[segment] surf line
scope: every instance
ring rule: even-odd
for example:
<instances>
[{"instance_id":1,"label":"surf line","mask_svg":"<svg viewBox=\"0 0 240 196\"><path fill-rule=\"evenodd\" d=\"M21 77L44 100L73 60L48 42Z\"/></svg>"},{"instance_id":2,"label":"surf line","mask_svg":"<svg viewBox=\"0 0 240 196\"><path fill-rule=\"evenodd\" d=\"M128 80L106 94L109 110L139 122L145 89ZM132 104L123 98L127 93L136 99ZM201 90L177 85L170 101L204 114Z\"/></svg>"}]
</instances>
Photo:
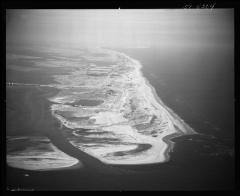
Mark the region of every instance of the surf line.
<instances>
[{"instance_id":1,"label":"surf line","mask_svg":"<svg viewBox=\"0 0 240 196\"><path fill-rule=\"evenodd\" d=\"M116 53L121 56L129 60L131 66L133 66L135 70L135 74L136 78L135 79L140 89L139 92L142 92L141 97L142 95L145 99L149 99L156 109L156 115L162 115L166 119L169 124L169 129L162 136L158 138L158 140L154 139L150 139L147 141L151 142L154 140L155 149L153 150L154 156L151 155L149 162L146 162L143 158L142 162L137 163L137 161L129 161L125 164L143 164L156 163L165 162L169 160L169 153L173 148L173 142L169 139L183 135L190 134L195 134L196 132L189 126L176 114L169 108L162 103L161 99L157 95L156 90L150 84L147 79L143 77L141 70L142 66L137 60L131 58L124 54L114 51L110 52ZM88 165L99 165L95 162L103 164L103 162L97 158L89 154L82 151L78 148L72 147L80 153L79 156L79 160L81 160L81 155L86 164L91 163ZM159 153L159 147L162 148ZM115 166L118 163L114 163ZM68 142L69 145L73 145L71 144ZM111 162L108 163L111 164Z\"/></svg>"}]
</instances>

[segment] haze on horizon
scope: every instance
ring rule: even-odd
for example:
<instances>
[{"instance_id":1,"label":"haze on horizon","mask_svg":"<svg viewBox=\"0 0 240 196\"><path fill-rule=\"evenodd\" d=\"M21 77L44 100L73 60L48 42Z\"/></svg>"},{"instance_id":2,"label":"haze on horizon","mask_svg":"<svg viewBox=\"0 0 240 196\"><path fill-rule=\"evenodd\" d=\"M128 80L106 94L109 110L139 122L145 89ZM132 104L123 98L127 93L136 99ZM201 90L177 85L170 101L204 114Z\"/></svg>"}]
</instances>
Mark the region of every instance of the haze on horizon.
<instances>
[{"instance_id":1,"label":"haze on horizon","mask_svg":"<svg viewBox=\"0 0 240 196\"><path fill-rule=\"evenodd\" d=\"M70 46L95 46L127 48L156 47L172 47L183 46L188 47L202 47L209 46L218 47L233 46L234 36L233 9L154 9L126 10L122 9L96 10L36 10L32 9L26 10L8 9L6 12L6 39L7 43L27 44L62 44Z\"/></svg>"}]
</instances>

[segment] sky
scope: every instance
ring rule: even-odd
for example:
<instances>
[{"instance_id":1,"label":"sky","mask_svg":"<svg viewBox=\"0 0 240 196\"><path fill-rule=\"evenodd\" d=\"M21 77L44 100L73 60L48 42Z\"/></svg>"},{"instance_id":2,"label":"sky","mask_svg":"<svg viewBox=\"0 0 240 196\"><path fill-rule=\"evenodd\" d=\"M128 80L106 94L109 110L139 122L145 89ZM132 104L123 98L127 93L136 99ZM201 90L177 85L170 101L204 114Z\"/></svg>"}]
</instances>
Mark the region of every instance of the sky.
<instances>
[{"instance_id":1,"label":"sky","mask_svg":"<svg viewBox=\"0 0 240 196\"><path fill-rule=\"evenodd\" d=\"M179 46L190 47L206 47L211 46L218 47L233 46L234 38L234 13L233 9L141 9L137 10L119 9L89 9L81 10L77 9L67 10L33 10L35 9L21 10L12 9L6 11L6 39L7 43L30 44L44 43L53 44L63 44L71 46L95 46L127 48L164 47L175 47Z\"/></svg>"}]
</instances>

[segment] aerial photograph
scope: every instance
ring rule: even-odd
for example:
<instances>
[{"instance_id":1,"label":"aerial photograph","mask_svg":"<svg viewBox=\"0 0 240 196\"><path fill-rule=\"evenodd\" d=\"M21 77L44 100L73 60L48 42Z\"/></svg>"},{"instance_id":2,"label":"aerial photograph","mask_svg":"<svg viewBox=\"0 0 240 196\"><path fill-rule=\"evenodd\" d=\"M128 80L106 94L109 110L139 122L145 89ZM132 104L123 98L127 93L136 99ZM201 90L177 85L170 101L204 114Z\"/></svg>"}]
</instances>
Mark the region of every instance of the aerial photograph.
<instances>
[{"instance_id":1,"label":"aerial photograph","mask_svg":"<svg viewBox=\"0 0 240 196\"><path fill-rule=\"evenodd\" d=\"M6 16L6 191L92 191L96 190L119 191L140 190L144 191L207 190L235 190L234 111L234 9L211 9L119 9L6 9Z\"/></svg>"}]
</instances>

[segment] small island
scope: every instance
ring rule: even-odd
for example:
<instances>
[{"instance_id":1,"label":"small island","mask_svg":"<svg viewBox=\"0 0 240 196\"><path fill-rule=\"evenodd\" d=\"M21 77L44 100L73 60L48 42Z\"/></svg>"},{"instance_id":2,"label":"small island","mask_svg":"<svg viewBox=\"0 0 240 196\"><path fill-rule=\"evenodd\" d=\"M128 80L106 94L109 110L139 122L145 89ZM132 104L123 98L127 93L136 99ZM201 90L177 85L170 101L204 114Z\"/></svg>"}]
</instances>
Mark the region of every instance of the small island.
<instances>
[{"instance_id":1,"label":"small island","mask_svg":"<svg viewBox=\"0 0 240 196\"><path fill-rule=\"evenodd\" d=\"M188 125L160 100L153 88L142 74L141 69L142 65L136 60L122 53L107 49L98 48L88 50L89 54L81 56L92 63L88 66L80 66L75 70L67 75L55 75L54 78L60 84L55 87L61 91L49 100L53 102L51 106L52 114L61 122L63 127L67 128L65 135L74 146L107 164L148 164L165 162L169 159L168 152L173 148L173 144L170 140L171 138L185 134L195 134L194 130ZM105 54L96 56L95 53Z\"/></svg>"}]
</instances>

